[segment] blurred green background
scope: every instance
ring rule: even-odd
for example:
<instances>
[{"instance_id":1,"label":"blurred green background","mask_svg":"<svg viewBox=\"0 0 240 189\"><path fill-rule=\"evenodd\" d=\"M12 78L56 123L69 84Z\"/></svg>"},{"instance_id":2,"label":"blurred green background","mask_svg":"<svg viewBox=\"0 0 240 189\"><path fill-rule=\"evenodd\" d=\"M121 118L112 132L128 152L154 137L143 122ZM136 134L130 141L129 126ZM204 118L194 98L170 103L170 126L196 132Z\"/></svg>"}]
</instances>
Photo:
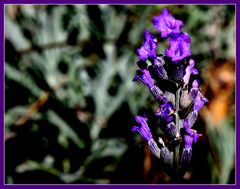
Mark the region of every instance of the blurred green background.
<instances>
[{"instance_id":1,"label":"blurred green background","mask_svg":"<svg viewBox=\"0 0 240 189\"><path fill-rule=\"evenodd\" d=\"M132 79L137 68L135 64L138 58L135 53L137 48L143 44L143 32L146 27L152 33L160 35L152 25L151 20L153 16L159 15L165 6L176 19L182 20L185 24L183 30L191 36L192 40L191 51L202 79L201 83L202 91L210 101L200 112L199 118L194 127L198 132L203 134L198 143L193 145L193 156L192 167L178 183L235 183L235 54L236 50L235 35L235 5L229 5L58 5L5 5L5 183L89 183L93 184L104 183L126 184L155 183L159 184L173 183L172 179L163 171L159 162L150 152L147 146L138 134L131 133L131 128L134 123L134 115L145 112L152 114L156 111L157 105L147 88L139 83L133 83ZM163 53L168 46L168 40L162 40L159 44L158 53ZM151 124L151 130L157 136L162 134L155 124Z\"/></svg>"}]
</instances>

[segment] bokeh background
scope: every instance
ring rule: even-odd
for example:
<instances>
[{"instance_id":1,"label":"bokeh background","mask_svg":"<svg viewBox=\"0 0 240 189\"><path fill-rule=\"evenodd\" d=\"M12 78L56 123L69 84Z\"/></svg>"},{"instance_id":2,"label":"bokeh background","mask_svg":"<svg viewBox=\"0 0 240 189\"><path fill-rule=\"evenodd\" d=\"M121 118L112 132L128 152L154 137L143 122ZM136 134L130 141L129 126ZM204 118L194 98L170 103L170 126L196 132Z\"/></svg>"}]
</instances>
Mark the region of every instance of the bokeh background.
<instances>
[{"instance_id":1,"label":"bokeh background","mask_svg":"<svg viewBox=\"0 0 240 189\"><path fill-rule=\"evenodd\" d=\"M146 144L139 135L131 132L131 128L134 123L134 115L139 113L156 111L157 105L147 88L141 84L132 82L135 73L137 57L136 50L143 42L143 32L146 27L152 33L160 35L154 28L151 22L152 17L158 15L165 6L175 18L184 21L184 30L192 37L191 51L197 67L200 71L202 91L210 101L200 112L199 118L194 127L203 135L193 147L193 154L192 167L178 183L202 184L235 183L235 54L236 50L235 23L235 5L229 5L49 5L5 5L5 183L36 183L45 184L52 183L97 184L101 183L124 184L132 184L151 183L160 184L173 183L172 179L162 169L158 159L152 156ZM163 53L168 46L167 40L162 40L159 45L158 53ZM150 125L152 131L157 135L161 135L161 130L155 125Z\"/></svg>"}]
</instances>

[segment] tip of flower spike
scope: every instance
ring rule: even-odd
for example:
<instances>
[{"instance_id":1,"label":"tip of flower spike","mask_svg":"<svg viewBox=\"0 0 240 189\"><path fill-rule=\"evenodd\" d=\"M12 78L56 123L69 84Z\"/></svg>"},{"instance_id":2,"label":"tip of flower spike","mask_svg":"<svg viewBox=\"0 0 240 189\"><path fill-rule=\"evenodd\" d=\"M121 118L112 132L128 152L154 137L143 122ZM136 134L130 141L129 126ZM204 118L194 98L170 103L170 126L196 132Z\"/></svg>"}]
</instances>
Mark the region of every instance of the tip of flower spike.
<instances>
[{"instance_id":1,"label":"tip of flower spike","mask_svg":"<svg viewBox=\"0 0 240 189\"><path fill-rule=\"evenodd\" d=\"M169 14L169 12L167 8L166 7L162 10L162 14Z\"/></svg>"},{"instance_id":2,"label":"tip of flower spike","mask_svg":"<svg viewBox=\"0 0 240 189\"><path fill-rule=\"evenodd\" d=\"M180 28L184 27L183 26L183 22L179 20L176 20L169 12L167 8L164 8L161 13L160 15L153 17L152 22L155 28L161 32L161 36L164 38L165 38L171 35L178 35L180 32Z\"/></svg>"}]
</instances>

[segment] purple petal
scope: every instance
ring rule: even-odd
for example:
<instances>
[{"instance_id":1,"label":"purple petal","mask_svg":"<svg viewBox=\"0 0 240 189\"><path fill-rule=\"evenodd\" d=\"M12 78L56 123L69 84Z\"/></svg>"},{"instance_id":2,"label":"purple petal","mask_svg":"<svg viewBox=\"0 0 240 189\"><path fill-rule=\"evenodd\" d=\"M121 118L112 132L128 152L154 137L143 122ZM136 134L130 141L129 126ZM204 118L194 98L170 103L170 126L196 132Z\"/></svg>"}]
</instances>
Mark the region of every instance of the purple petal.
<instances>
[{"instance_id":1,"label":"purple petal","mask_svg":"<svg viewBox=\"0 0 240 189\"><path fill-rule=\"evenodd\" d=\"M191 71L191 73L194 75L196 75L200 72L195 68L194 67Z\"/></svg>"},{"instance_id":2,"label":"purple petal","mask_svg":"<svg viewBox=\"0 0 240 189\"><path fill-rule=\"evenodd\" d=\"M137 81L141 78L140 77L139 75L135 75L132 81Z\"/></svg>"},{"instance_id":3,"label":"purple petal","mask_svg":"<svg viewBox=\"0 0 240 189\"><path fill-rule=\"evenodd\" d=\"M192 84L192 88L198 88L199 86L199 84L197 80L194 80Z\"/></svg>"},{"instance_id":4,"label":"purple petal","mask_svg":"<svg viewBox=\"0 0 240 189\"><path fill-rule=\"evenodd\" d=\"M171 37L169 40L170 46L165 52L165 55L172 58L172 61L176 63L176 62L181 60L189 56L191 56L190 47L191 42L191 38L189 37L187 33L182 33L178 35L179 36L175 38Z\"/></svg>"},{"instance_id":5,"label":"purple petal","mask_svg":"<svg viewBox=\"0 0 240 189\"><path fill-rule=\"evenodd\" d=\"M137 53L139 57L140 60L145 61L146 61L146 60L148 57L148 53L149 53L144 47L143 45L141 48L137 49Z\"/></svg>"},{"instance_id":6,"label":"purple petal","mask_svg":"<svg viewBox=\"0 0 240 189\"><path fill-rule=\"evenodd\" d=\"M186 130L189 129L188 119L185 119L183 123L183 126Z\"/></svg>"},{"instance_id":7,"label":"purple petal","mask_svg":"<svg viewBox=\"0 0 240 189\"><path fill-rule=\"evenodd\" d=\"M204 103L208 102L207 98L203 97L203 95L199 92L201 91L198 91L197 95L194 101L194 105L193 110L197 112L203 107Z\"/></svg>"},{"instance_id":8,"label":"purple petal","mask_svg":"<svg viewBox=\"0 0 240 189\"><path fill-rule=\"evenodd\" d=\"M140 80L142 83L150 88L154 86L154 81L151 76L150 72L146 69L140 69L142 70L137 70L137 74L136 75L133 79L133 81L135 81Z\"/></svg>"},{"instance_id":9,"label":"purple petal","mask_svg":"<svg viewBox=\"0 0 240 189\"><path fill-rule=\"evenodd\" d=\"M195 99L196 98L199 91L199 84L197 80L194 80L192 84L192 88L191 88L190 92L192 99Z\"/></svg>"},{"instance_id":10,"label":"purple petal","mask_svg":"<svg viewBox=\"0 0 240 189\"><path fill-rule=\"evenodd\" d=\"M146 58L152 58L154 59L158 57L156 55L157 41L156 42L154 38L155 38L155 37L149 34L148 30L145 29L144 32L144 43L138 50L137 48L137 53L139 57L140 60L145 61L148 59Z\"/></svg>"},{"instance_id":11,"label":"purple petal","mask_svg":"<svg viewBox=\"0 0 240 189\"><path fill-rule=\"evenodd\" d=\"M188 135L184 135L185 148L188 149L192 148L193 139L192 136Z\"/></svg>"},{"instance_id":12,"label":"purple petal","mask_svg":"<svg viewBox=\"0 0 240 189\"><path fill-rule=\"evenodd\" d=\"M144 117L139 116L135 116L135 119L138 125L139 126L133 126L131 130L134 132L138 132L142 137L144 140L148 141L152 139L153 138L150 130L146 121L147 119Z\"/></svg>"},{"instance_id":13,"label":"purple petal","mask_svg":"<svg viewBox=\"0 0 240 189\"><path fill-rule=\"evenodd\" d=\"M199 140L197 139L201 136L198 134L196 132L193 136L193 140L195 143Z\"/></svg>"},{"instance_id":14,"label":"purple petal","mask_svg":"<svg viewBox=\"0 0 240 189\"><path fill-rule=\"evenodd\" d=\"M170 14L166 8L164 8L162 12L159 16L155 16L152 20L154 27L161 32L161 36L164 38L168 37L171 33L176 34L180 33L180 28L184 27L183 26L183 22L179 20L177 20Z\"/></svg>"},{"instance_id":15,"label":"purple petal","mask_svg":"<svg viewBox=\"0 0 240 189\"><path fill-rule=\"evenodd\" d=\"M185 84L188 84L191 74L195 74L194 75L198 74L198 70L195 68L194 67L195 63L193 59L190 59L189 64L185 70L185 74L183 78Z\"/></svg>"},{"instance_id":16,"label":"purple petal","mask_svg":"<svg viewBox=\"0 0 240 189\"><path fill-rule=\"evenodd\" d=\"M162 104L160 108L161 115L164 120L168 122L168 121L172 122L170 121L174 118L170 117L174 112L174 108L172 104L173 103L167 102L163 104ZM168 119L169 118L171 119Z\"/></svg>"}]
</instances>

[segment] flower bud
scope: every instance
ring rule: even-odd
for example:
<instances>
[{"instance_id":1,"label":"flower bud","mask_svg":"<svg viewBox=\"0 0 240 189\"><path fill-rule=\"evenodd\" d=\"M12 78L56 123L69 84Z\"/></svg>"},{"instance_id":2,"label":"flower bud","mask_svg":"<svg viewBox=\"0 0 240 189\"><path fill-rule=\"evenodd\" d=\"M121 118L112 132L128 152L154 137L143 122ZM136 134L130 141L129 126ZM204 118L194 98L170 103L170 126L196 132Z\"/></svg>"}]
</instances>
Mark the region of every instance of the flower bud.
<instances>
[{"instance_id":1,"label":"flower bud","mask_svg":"<svg viewBox=\"0 0 240 189\"><path fill-rule=\"evenodd\" d=\"M191 162L192 156L192 148L183 148L183 149L180 160L181 169L184 170L188 169L189 166Z\"/></svg>"},{"instance_id":2,"label":"flower bud","mask_svg":"<svg viewBox=\"0 0 240 189\"><path fill-rule=\"evenodd\" d=\"M151 151L156 157L160 158L160 151L159 147L158 147L156 142L152 139L148 141L148 144Z\"/></svg>"},{"instance_id":3,"label":"flower bud","mask_svg":"<svg viewBox=\"0 0 240 189\"><path fill-rule=\"evenodd\" d=\"M166 132L169 137L173 139L176 138L177 134L177 132L175 124L172 122L168 124L167 124L166 128Z\"/></svg>"},{"instance_id":4,"label":"flower bud","mask_svg":"<svg viewBox=\"0 0 240 189\"><path fill-rule=\"evenodd\" d=\"M160 79L168 79L168 77L167 73L165 69L157 59L155 59L154 62L153 67L155 72L158 76Z\"/></svg>"},{"instance_id":5,"label":"flower bud","mask_svg":"<svg viewBox=\"0 0 240 189\"><path fill-rule=\"evenodd\" d=\"M139 116L135 116L135 119L138 124L138 126L133 126L132 129L133 132L137 132L141 135L144 140L148 141L152 139L153 138L150 130L146 121L147 121L147 118Z\"/></svg>"},{"instance_id":6,"label":"flower bud","mask_svg":"<svg viewBox=\"0 0 240 189\"><path fill-rule=\"evenodd\" d=\"M158 103L162 104L162 103L167 101L167 99L164 93L155 85L150 88L151 93Z\"/></svg>"}]
</instances>

